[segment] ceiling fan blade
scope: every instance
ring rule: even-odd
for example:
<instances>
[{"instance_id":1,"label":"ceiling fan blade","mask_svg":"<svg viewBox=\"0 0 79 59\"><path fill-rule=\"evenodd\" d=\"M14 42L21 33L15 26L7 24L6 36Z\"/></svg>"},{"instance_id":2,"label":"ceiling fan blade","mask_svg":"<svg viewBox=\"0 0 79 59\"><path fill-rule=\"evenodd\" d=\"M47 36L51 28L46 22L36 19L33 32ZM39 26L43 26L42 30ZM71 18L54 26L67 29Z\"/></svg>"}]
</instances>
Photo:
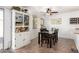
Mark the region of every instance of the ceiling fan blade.
<instances>
[{"instance_id":1,"label":"ceiling fan blade","mask_svg":"<svg viewBox=\"0 0 79 59\"><path fill-rule=\"evenodd\" d=\"M59 13L56 11L52 12L50 13Z\"/></svg>"}]
</instances>

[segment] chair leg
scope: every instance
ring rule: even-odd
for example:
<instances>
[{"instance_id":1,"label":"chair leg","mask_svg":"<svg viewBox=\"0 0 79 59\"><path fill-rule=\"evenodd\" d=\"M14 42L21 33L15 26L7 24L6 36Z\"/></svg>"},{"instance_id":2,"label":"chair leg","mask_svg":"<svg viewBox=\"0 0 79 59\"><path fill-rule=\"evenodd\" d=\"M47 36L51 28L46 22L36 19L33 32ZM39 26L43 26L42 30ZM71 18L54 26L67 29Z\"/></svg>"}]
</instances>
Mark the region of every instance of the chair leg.
<instances>
[{"instance_id":1,"label":"chair leg","mask_svg":"<svg viewBox=\"0 0 79 59\"><path fill-rule=\"evenodd\" d=\"M50 49L52 46L52 40L50 38L50 44L49 42L50 45Z\"/></svg>"},{"instance_id":2,"label":"chair leg","mask_svg":"<svg viewBox=\"0 0 79 59\"><path fill-rule=\"evenodd\" d=\"M41 42L41 46L42 48L43 41L42 39Z\"/></svg>"},{"instance_id":3,"label":"chair leg","mask_svg":"<svg viewBox=\"0 0 79 59\"><path fill-rule=\"evenodd\" d=\"M55 42L57 43L58 42L58 38L57 36Z\"/></svg>"},{"instance_id":4,"label":"chair leg","mask_svg":"<svg viewBox=\"0 0 79 59\"><path fill-rule=\"evenodd\" d=\"M47 41L47 48L49 48L49 38Z\"/></svg>"},{"instance_id":5,"label":"chair leg","mask_svg":"<svg viewBox=\"0 0 79 59\"><path fill-rule=\"evenodd\" d=\"M40 44L40 33L38 33L38 44Z\"/></svg>"},{"instance_id":6,"label":"chair leg","mask_svg":"<svg viewBox=\"0 0 79 59\"><path fill-rule=\"evenodd\" d=\"M53 45L55 45L55 39L53 37Z\"/></svg>"},{"instance_id":7,"label":"chair leg","mask_svg":"<svg viewBox=\"0 0 79 59\"><path fill-rule=\"evenodd\" d=\"M41 46L42 48L42 44L41 42Z\"/></svg>"}]
</instances>

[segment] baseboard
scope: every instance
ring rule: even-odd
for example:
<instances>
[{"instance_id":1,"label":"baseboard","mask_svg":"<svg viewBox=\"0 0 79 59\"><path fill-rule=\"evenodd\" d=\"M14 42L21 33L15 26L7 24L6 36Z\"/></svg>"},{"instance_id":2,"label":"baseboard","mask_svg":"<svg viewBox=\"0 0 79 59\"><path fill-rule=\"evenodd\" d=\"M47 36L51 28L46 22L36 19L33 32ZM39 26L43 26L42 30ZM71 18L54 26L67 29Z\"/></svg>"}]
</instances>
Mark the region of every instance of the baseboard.
<instances>
[{"instance_id":1,"label":"baseboard","mask_svg":"<svg viewBox=\"0 0 79 59\"><path fill-rule=\"evenodd\" d=\"M60 39L69 39L73 40L75 39L64 37L57 37Z\"/></svg>"}]
</instances>

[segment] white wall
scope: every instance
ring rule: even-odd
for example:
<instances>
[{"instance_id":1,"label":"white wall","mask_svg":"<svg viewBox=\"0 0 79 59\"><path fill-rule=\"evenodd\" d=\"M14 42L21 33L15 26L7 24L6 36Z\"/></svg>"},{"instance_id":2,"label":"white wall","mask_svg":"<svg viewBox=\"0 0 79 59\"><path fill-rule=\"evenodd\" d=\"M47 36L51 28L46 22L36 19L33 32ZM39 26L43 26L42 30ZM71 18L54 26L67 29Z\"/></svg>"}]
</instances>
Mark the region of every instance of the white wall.
<instances>
[{"instance_id":1,"label":"white wall","mask_svg":"<svg viewBox=\"0 0 79 59\"><path fill-rule=\"evenodd\" d=\"M0 49L3 49L3 9L0 9Z\"/></svg>"},{"instance_id":2,"label":"white wall","mask_svg":"<svg viewBox=\"0 0 79 59\"><path fill-rule=\"evenodd\" d=\"M3 9L0 9L0 37L4 38L3 37Z\"/></svg>"},{"instance_id":3,"label":"white wall","mask_svg":"<svg viewBox=\"0 0 79 59\"><path fill-rule=\"evenodd\" d=\"M4 8L4 49L7 49L11 43L11 10L10 10L6 8Z\"/></svg>"},{"instance_id":4,"label":"white wall","mask_svg":"<svg viewBox=\"0 0 79 59\"><path fill-rule=\"evenodd\" d=\"M38 33L39 29L33 29L33 16L32 9L29 9L30 18L31 18L29 22L31 23L29 23L30 29L29 33L30 31L30 35L28 36L30 36L30 40L35 39L37 36L38 38ZM38 18L38 20L39 20L39 19Z\"/></svg>"},{"instance_id":5,"label":"white wall","mask_svg":"<svg viewBox=\"0 0 79 59\"><path fill-rule=\"evenodd\" d=\"M50 25L50 28L54 27L59 28L59 37L70 38L71 39L75 39L74 31L77 26L79 29L79 25L70 25L69 22L70 18L75 17L79 17L79 11L74 11L72 12L60 13L50 16L53 18L62 18L62 24L58 25L56 25L48 24L49 27ZM47 21L51 23L51 19L50 19ZM47 24L47 22L45 23ZM45 21L46 21L46 20L45 19Z\"/></svg>"}]
</instances>

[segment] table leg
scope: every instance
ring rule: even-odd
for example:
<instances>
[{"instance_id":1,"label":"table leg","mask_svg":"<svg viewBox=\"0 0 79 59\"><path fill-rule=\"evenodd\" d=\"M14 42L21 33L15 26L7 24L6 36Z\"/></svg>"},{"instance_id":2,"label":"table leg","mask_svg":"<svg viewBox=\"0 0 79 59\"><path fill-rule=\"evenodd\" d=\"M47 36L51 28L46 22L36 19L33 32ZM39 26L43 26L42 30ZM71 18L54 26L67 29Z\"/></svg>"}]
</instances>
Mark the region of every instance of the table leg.
<instances>
[{"instance_id":1,"label":"table leg","mask_svg":"<svg viewBox=\"0 0 79 59\"><path fill-rule=\"evenodd\" d=\"M38 33L38 44L40 44L40 33Z\"/></svg>"},{"instance_id":2,"label":"table leg","mask_svg":"<svg viewBox=\"0 0 79 59\"><path fill-rule=\"evenodd\" d=\"M52 46L52 42L50 37L50 49Z\"/></svg>"}]
</instances>

